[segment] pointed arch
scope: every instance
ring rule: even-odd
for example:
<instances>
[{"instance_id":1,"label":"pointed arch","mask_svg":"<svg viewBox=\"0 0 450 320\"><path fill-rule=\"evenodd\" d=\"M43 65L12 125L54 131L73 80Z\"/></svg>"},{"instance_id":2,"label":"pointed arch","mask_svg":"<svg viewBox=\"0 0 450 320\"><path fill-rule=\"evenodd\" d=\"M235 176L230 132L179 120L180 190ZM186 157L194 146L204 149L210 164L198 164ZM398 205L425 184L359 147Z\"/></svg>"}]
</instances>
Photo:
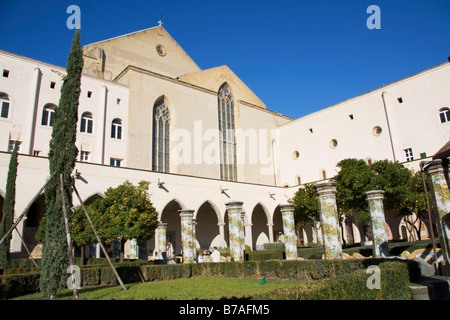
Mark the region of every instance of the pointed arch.
<instances>
[{"instance_id":1,"label":"pointed arch","mask_svg":"<svg viewBox=\"0 0 450 320\"><path fill-rule=\"evenodd\" d=\"M269 213L264 205L260 202L254 206L251 214L252 232L252 242L253 250L259 250L264 249L262 242L267 242L267 239L270 239L269 234L269 222L271 222L269 219Z\"/></svg>"},{"instance_id":2,"label":"pointed arch","mask_svg":"<svg viewBox=\"0 0 450 320\"><path fill-rule=\"evenodd\" d=\"M93 203L94 201L105 198L105 194L97 192L92 194L83 201L84 206L85 205L89 205Z\"/></svg>"},{"instance_id":3,"label":"pointed arch","mask_svg":"<svg viewBox=\"0 0 450 320\"><path fill-rule=\"evenodd\" d=\"M22 236L29 250L32 251L36 246L38 244L35 238L36 232L37 232L43 217L44 217L46 212L45 195L44 193L41 193L37 199L32 203L28 210L26 214L26 219L23 224ZM21 254L26 257L26 251L22 244Z\"/></svg>"},{"instance_id":4,"label":"pointed arch","mask_svg":"<svg viewBox=\"0 0 450 320\"><path fill-rule=\"evenodd\" d=\"M237 181L237 171L236 150L235 127L234 99L230 86L225 81L218 90L218 126L220 134L220 176L222 180Z\"/></svg>"},{"instance_id":5,"label":"pointed arch","mask_svg":"<svg viewBox=\"0 0 450 320\"><path fill-rule=\"evenodd\" d=\"M280 232L282 233L284 232L283 227L283 223L282 216L280 208L280 205L278 205L275 209L272 216L273 232L273 238L275 242L278 238L280 234Z\"/></svg>"},{"instance_id":6,"label":"pointed arch","mask_svg":"<svg viewBox=\"0 0 450 320\"><path fill-rule=\"evenodd\" d=\"M173 199L167 203L161 211L159 219L161 223L162 222L167 223L166 236L166 240L172 244L174 251L176 255L180 253L182 247L181 240L181 220L180 216L179 211L185 208L181 202L177 199Z\"/></svg>"},{"instance_id":7,"label":"pointed arch","mask_svg":"<svg viewBox=\"0 0 450 320\"><path fill-rule=\"evenodd\" d=\"M208 249L213 246L213 242L218 242L217 240L220 236L219 222L222 220L220 216L220 212L217 207L211 201L207 200L199 207L196 213L196 236L198 243L202 249Z\"/></svg>"},{"instance_id":8,"label":"pointed arch","mask_svg":"<svg viewBox=\"0 0 450 320\"><path fill-rule=\"evenodd\" d=\"M159 172L170 172L170 122L171 118L167 100L164 95L156 100L153 106L153 119L152 124L153 128L152 135L152 170Z\"/></svg>"}]
</instances>

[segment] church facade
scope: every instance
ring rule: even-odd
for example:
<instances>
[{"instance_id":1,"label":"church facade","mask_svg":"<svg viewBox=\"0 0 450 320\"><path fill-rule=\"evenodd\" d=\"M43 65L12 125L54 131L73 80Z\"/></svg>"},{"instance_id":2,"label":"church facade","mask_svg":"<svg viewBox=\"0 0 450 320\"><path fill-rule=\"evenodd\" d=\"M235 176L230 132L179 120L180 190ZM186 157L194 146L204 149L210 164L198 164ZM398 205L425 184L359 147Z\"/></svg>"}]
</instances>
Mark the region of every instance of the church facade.
<instances>
[{"instance_id":1,"label":"church facade","mask_svg":"<svg viewBox=\"0 0 450 320\"><path fill-rule=\"evenodd\" d=\"M84 203L89 203L102 196L108 187L114 187L126 180L136 183L142 180L149 180L151 199L159 214L159 221L167 225L165 238L173 244L175 253L181 251L181 225L180 210L193 212L196 223L196 238L201 248L227 247L229 243L227 202L242 201L246 245L254 250L269 242L274 242L283 228L280 206L288 201L302 184L329 179L336 174L336 163L345 158L362 158L369 162L385 159L402 162L417 171L420 161L429 158L450 139L450 63L445 63L298 119L294 119L271 110L225 65L202 71L162 26L148 29L83 46L84 62L79 109L77 144L79 151L76 184ZM16 216L27 210L27 218L17 227L31 248L36 245L34 235L45 212L44 195L40 196L26 208L48 177L48 145L65 69L4 51L0 51L0 160L0 194L3 201L11 147L17 139L20 143L19 165L17 181ZM365 241L364 227L350 221L342 237L351 237L354 242ZM401 218L386 215L393 239L403 238ZM297 235L304 244L317 241L310 227ZM11 251L19 253L23 251L20 236L14 233ZM158 234L147 245L148 256L157 248Z\"/></svg>"}]
</instances>

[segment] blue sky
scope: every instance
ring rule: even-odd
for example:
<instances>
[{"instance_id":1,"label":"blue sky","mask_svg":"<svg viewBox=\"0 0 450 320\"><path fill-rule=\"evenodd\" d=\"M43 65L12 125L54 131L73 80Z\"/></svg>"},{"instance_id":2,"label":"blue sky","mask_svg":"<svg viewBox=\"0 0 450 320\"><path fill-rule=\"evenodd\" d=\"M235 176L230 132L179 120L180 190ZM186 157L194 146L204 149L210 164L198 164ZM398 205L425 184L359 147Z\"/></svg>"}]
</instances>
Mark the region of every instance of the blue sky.
<instances>
[{"instance_id":1,"label":"blue sky","mask_svg":"<svg viewBox=\"0 0 450 320\"><path fill-rule=\"evenodd\" d=\"M165 28L202 69L227 64L271 110L296 118L340 102L447 61L450 51L450 0L343 0L339 1L265 0L162 0L112 1L43 0L39 1L23 0L7 0L0 3L0 49L61 66L65 66L73 34L65 25L70 15L66 13L67 6L74 4L81 8L81 35L82 45L156 26L161 16ZM381 11L381 29L367 29L366 22L371 15L365 12L370 5L377 5Z\"/></svg>"}]
</instances>

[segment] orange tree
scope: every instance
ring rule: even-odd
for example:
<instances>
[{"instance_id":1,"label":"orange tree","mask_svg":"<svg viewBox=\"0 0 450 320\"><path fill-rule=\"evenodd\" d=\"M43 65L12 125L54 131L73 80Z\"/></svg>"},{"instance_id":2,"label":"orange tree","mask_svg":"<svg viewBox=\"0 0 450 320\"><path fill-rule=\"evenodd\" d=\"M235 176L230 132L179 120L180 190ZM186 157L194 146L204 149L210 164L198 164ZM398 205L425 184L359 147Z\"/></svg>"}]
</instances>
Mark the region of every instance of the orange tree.
<instances>
[{"instance_id":1,"label":"orange tree","mask_svg":"<svg viewBox=\"0 0 450 320\"><path fill-rule=\"evenodd\" d=\"M135 239L141 244L152 237L158 225L158 214L153 206L148 193L149 181L139 181L138 186L134 186L131 182L127 181L115 188L108 188L105 193L105 197L94 202L87 208L91 216L100 238L106 244L110 244L114 241L119 241L121 245L121 249L120 260L123 261L124 244L128 240Z\"/></svg>"}]
</instances>

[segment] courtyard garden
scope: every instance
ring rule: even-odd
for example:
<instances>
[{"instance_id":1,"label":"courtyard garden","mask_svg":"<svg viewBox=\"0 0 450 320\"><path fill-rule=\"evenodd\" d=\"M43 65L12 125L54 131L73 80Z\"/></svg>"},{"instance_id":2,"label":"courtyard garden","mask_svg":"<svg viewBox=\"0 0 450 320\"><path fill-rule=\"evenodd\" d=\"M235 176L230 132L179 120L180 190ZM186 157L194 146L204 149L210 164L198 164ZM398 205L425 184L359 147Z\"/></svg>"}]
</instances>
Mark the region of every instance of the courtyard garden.
<instances>
[{"instance_id":1,"label":"courtyard garden","mask_svg":"<svg viewBox=\"0 0 450 320\"><path fill-rule=\"evenodd\" d=\"M283 250L266 250L251 252L246 255L247 261L239 262L181 264L163 264L157 265L149 261L139 260L123 262L116 261L115 266L127 290L122 289L105 259L91 258L80 266L81 272L79 300L151 300L155 299L174 300L217 300L221 299L282 300L410 300L409 282L420 278L420 268L415 261L400 259L372 259L370 247L353 246L342 250L350 256L356 252L367 258L329 260L321 259L322 247L306 248L299 247L299 260L289 261L283 259ZM39 291L40 268L32 267L30 260L15 260L12 268L1 270L0 281L0 299L36 300L46 299ZM414 250L419 248L430 249L430 241L390 243L390 252L399 256L401 252ZM368 285L369 277L368 268L373 265L380 266L380 289L370 289ZM64 289L59 292L56 298L60 300L72 300L72 290Z\"/></svg>"}]
</instances>

